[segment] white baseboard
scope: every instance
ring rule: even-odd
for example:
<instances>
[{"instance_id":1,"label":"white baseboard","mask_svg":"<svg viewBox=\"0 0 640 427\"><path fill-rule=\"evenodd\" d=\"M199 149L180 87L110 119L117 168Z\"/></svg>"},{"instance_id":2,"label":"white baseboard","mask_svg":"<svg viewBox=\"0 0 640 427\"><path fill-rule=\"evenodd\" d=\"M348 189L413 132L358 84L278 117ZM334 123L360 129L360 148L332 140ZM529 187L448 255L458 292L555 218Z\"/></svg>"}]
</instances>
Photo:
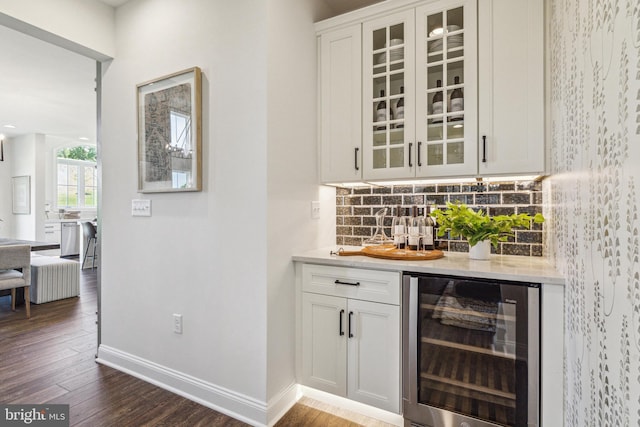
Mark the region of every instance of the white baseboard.
<instances>
[{"instance_id":1,"label":"white baseboard","mask_svg":"<svg viewBox=\"0 0 640 427\"><path fill-rule=\"evenodd\" d=\"M298 384L292 383L280 393L269 401L267 413L268 426L272 426L285 415L288 410L297 402L299 394Z\"/></svg>"},{"instance_id":2,"label":"white baseboard","mask_svg":"<svg viewBox=\"0 0 640 427\"><path fill-rule=\"evenodd\" d=\"M229 416L254 426L272 426L296 402L297 390L297 384L292 384L271 400L268 405L256 399L199 379L104 345L99 345L97 362L121 371Z\"/></svg>"}]
</instances>

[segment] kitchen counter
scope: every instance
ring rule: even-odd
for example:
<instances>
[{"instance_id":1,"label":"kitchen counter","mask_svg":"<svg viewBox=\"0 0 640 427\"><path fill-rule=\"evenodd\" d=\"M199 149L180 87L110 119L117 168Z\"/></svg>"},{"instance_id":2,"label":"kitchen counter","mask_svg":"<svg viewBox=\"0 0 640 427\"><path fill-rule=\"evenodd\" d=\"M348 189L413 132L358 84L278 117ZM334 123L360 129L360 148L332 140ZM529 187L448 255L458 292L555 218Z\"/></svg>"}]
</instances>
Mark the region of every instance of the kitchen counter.
<instances>
[{"instance_id":1,"label":"kitchen counter","mask_svg":"<svg viewBox=\"0 0 640 427\"><path fill-rule=\"evenodd\" d=\"M330 251L336 251L338 247L328 247L294 255L292 260L307 263L373 269L389 271L426 273L452 275L460 275L503 280L522 281L559 285L564 285L565 281L563 277L545 258L535 257L504 255L492 255L489 261L470 260L467 253L454 253L446 252L444 257L436 260L422 261L404 261L380 259L363 256L344 256L330 255ZM360 250L362 247L339 246L347 250Z\"/></svg>"}]
</instances>

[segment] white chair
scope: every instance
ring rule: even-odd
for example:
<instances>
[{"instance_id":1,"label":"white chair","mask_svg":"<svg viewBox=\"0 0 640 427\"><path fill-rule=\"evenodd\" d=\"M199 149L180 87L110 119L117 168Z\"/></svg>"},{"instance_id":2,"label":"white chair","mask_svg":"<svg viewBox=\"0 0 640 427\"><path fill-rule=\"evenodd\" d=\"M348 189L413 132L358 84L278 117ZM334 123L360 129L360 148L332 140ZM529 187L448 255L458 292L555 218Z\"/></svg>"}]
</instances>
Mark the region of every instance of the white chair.
<instances>
[{"instance_id":1,"label":"white chair","mask_svg":"<svg viewBox=\"0 0 640 427\"><path fill-rule=\"evenodd\" d=\"M30 245L8 245L6 246L0 246L0 290L11 289L11 294L12 310L15 311L16 293L16 288L24 287L24 294L27 318L30 318L30 299L29 286L31 285L30 250Z\"/></svg>"}]
</instances>

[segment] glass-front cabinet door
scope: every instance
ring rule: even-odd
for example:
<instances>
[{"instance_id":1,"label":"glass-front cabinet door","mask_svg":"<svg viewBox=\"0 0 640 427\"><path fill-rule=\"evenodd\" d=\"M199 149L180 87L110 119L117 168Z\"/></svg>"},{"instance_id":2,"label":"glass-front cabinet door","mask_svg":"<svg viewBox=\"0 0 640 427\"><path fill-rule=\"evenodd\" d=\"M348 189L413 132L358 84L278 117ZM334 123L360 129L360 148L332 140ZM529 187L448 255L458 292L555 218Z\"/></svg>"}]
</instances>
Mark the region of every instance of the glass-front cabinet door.
<instances>
[{"instance_id":1,"label":"glass-front cabinet door","mask_svg":"<svg viewBox=\"0 0 640 427\"><path fill-rule=\"evenodd\" d=\"M416 158L415 145L415 54L414 10L408 10L363 23L363 179L383 179L404 178L415 175Z\"/></svg>"},{"instance_id":2,"label":"glass-front cabinet door","mask_svg":"<svg viewBox=\"0 0 640 427\"><path fill-rule=\"evenodd\" d=\"M416 9L416 143L417 177L438 177L472 175L477 173L477 8L475 0L462 0L457 2L447 1L433 2Z\"/></svg>"}]
</instances>

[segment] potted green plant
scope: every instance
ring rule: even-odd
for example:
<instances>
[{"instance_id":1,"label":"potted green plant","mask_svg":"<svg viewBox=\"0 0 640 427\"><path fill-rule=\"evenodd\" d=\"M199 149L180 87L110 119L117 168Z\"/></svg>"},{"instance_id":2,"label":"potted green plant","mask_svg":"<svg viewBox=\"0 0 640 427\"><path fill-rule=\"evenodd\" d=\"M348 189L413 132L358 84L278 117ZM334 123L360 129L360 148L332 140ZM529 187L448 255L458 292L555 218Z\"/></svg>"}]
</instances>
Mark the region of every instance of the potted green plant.
<instances>
[{"instance_id":1,"label":"potted green plant","mask_svg":"<svg viewBox=\"0 0 640 427\"><path fill-rule=\"evenodd\" d=\"M431 214L436 220L438 227L437 237L441 237L448 231L451 237L463 236L470 244L470 259L488 259L490 252L490 244L497 248L499 242L505 241L514 234L513 228L529 229L532 219L534 223L544 223L544 217L539 212L532 217L525 213L518 214L489 216L481 210L475 211L464 204L447 203L446 210L435 209Z\"/></svg>"}]
</instances>

